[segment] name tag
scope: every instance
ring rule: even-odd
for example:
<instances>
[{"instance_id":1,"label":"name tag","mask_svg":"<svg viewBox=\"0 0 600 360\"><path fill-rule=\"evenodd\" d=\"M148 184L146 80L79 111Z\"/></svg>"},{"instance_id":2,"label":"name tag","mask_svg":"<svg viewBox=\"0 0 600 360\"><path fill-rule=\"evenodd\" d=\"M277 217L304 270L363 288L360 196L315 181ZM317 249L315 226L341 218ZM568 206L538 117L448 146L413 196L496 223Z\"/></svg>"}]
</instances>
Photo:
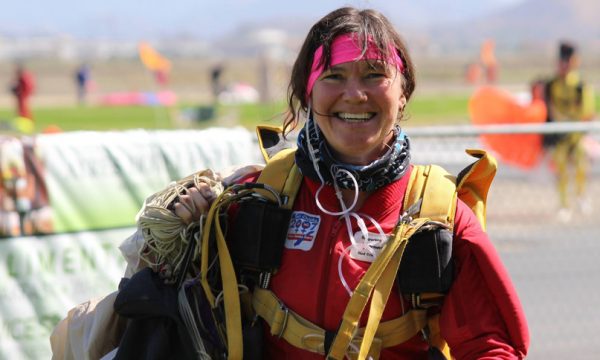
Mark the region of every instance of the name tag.
<instances>
[{"instance_id":1,"label":"name tag","mask_svg":"<svg viewBox=\"0 0 600 360\"><path fill-rule=\"evenodd\" d=\"M388 237L387 235L382 235L378 233L368 233L368 237L366 240L362 232L357 232L354 234L354 238L356 245L351 247L350 256L353 259L373 263L382 250L387 241Z\"/></svg>"}]
</instances>

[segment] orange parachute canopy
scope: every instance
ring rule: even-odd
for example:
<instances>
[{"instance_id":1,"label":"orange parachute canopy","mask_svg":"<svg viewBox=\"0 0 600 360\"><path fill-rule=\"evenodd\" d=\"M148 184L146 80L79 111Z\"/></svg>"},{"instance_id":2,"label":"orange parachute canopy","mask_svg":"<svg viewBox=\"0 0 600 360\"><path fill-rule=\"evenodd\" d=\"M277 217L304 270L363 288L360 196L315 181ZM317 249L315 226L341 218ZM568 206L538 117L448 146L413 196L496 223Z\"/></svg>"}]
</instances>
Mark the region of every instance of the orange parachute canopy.
<instances>
[{"instance_id":1,"label":"orange parachute canopy","mask_svg":"<svg viewBox=\"0 0 600 360\"><path fill-rule=\"evenodd\" d=\"M486 86L478 89L469 100L469 111L473 125L533 123L542 123L546 121L547 110L543 100L535 100L528 104L521 104L514 96L507 92L491 86ZM542 138L541 134L485 134L480 136L481 142L498 156L500 160L508 164L527 169L533 168L539 163L543 155Z\"/></svg>"},{"instance_id":2,"label":"orange parachute canopy","mask_svg":"<svg viewBox=\"0 0 600 360\"><path fill-rule=\"evenodd\" d=\"M140 42L138 46L139 56L141 60L145 67L152 71L157 71L165 73L169 72L171 68L171 64L169 60L164 57L153 48L149 44L145 42Z\"/></svg>"}]
</instances>

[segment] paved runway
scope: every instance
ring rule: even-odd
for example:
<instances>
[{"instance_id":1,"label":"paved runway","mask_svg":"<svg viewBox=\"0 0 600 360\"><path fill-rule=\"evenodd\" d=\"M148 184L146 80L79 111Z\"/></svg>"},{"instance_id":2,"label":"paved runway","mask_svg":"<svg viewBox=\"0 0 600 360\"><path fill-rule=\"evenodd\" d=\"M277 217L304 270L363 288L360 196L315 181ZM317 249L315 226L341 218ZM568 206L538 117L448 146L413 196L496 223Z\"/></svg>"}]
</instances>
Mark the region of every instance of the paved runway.
<instances>
[{"instance_id":1,"label":"paved runway","mask_svg":"<svg viewBox=\"0 0 600 360\"><path fill-rule=\"evenodd\" d=\"M600 216L600 178L591 178L588 195L596 203L590 215L575 214L572 221L565 223L558 221L554 211L556 207L556 194L552 185L526 177L507 181L500 177L490 195L491 204L488 210L489 232L514 280L528 318L531 335L530 359L599 359L596 335L600 327Z\"/></svg>"}]
</instances>

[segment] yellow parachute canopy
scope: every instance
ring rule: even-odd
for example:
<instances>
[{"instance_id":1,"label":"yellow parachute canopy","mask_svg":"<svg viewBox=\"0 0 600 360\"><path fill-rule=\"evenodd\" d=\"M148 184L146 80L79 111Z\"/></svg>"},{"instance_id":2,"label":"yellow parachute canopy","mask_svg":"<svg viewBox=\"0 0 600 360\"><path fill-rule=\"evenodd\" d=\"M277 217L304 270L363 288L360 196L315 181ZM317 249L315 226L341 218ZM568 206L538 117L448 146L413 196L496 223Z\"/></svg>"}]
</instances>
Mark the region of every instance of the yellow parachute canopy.
<instances>
[{"instance_id":1,"label":"yellow parachute canopy","mask_svg":"<svg viewBox=\"0 0 600 360\"><path fill-rule=\"evenodd\" d=\"M149 70L154 71L169 72L171 68L171 62L160 54L146 42L140 42L138 46L139 54L140 58L142 62Z\"/></svg>"}]
</instances>

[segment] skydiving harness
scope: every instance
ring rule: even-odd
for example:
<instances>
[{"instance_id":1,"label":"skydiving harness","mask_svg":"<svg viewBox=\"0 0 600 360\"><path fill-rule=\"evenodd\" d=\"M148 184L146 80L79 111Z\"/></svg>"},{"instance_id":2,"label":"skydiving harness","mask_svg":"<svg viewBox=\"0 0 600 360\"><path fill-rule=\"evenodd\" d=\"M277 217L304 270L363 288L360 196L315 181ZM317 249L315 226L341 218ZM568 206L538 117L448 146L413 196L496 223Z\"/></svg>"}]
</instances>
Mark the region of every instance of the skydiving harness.
<instances>
[{"instance_id":1,"label":"skydiving harness","mask_svg":"<svg viewBox=\"0 0 600 360\"><path fill-rule=\"evenodd\" d=\"M403 205L404 212L385 247L368 269L352 294L336 332L328 332L290 310L268 289L270 277L279 268L285 239L294 201L303 178L294 162L294 149L281 149L279 127L258 127L260 149L267 162L256 183L237 184L227 188L213 203L208 213L202 233L200 256L200 282L206 299L214 311L223 303L223 312L213 311L213 319L219 326L221 338L229 359L240 359L245 354L243 332L256 323L259 316L269 325L271 334L284 339L293 346L326 356L330 359L342 359L346 355L357 359L378 358L382 349L403 343L421 331L434 349L450 359L449 349L439 332L439 315L428 316L428 309L440 306L452 283L453 269L451 255L453 226L457 197L470 206L485 229L485 204L488 190L496 170L496 160L481 150L467 150L468 154L479 159L454 178L437 165L413 166ZM413 307L402 316L382 323L381 317L395 280L401 293L409 298ZM227 229L221 226L221 217L234 202L238 208L235 223L225 241ZM371 301L367 323L364 328L358 328L358 322L369 300ZM217 280L209 257L218 252ZM270 150L277 148L277 153L271 157Z\"/></svg>"}]
</instances>

